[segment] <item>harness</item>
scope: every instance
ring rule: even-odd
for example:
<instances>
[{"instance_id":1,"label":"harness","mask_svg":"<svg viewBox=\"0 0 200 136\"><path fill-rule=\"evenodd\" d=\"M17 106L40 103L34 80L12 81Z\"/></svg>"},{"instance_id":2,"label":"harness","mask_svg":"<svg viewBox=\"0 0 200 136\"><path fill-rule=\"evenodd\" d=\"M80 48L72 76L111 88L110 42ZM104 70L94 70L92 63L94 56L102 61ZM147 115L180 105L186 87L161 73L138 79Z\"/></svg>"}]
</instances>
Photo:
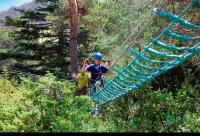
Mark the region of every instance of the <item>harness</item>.
<instances>
[{"instance_id":1,"label":"harness","mask_svg":"<svg viewBox=\"0 0 200 136\"><path fill-rule=\"evenodd\" d=\"M94 67L98 72L98 73L91 72L91 75L96 75L97 74L97 79L93 79L91 80L98 81L101 79L102 71L98 69L99 67L100 69L101 65L95 65L94 63Z\"/></svg>"},{"instance_id":2,"label":"harness","mask_svg":"<svg viewBox=\"0 0 200 136\"><path fill-rule=\"evenodd\" d=\"M94 67L97 72L98 70L98 73L94 72L91 72L91 76L96 78L94 79L91 78L90 82L90 86L89 84L91 90L93 91L89 91L92 93L90 95L89 93L90 96L95 95L93 93L95 93L96 88L96 84L99 80L100 81L102 73L104 73L99 69L102 65L101 64L99 65L93 64L93 68Z\"/></svg>"}]
</instances>

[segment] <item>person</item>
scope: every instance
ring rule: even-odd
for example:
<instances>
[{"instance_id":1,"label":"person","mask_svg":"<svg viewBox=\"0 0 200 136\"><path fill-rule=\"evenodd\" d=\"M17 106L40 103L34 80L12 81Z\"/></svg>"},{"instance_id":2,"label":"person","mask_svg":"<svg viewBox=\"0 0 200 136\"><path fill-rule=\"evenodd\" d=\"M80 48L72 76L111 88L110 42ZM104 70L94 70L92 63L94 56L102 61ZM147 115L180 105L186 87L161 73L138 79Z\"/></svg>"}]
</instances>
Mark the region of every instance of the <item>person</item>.
<instances>
[{"instance_id":1,"label":"person","mask_svg":"<svg viewBox=\"0 0 200 136\"><path fill-rule=\"evenodd\" d=\"M90 65L86 67L86 72L90 72L91 76L90 83L90 87L93 88L94 93L96 90L95 86L96 82L101 80L101 77L103 73L111 72L110 71L110 62L109 60L107 69L104 65L101 64L101 59L102 61L103 55L101 53L97 52L93 54L94 64L90 64Z\"/></svg>"},{"instance_id":2,"label":"person","mask_svg":"<svg viewBox=\"0 0 200 136\"><path fill-rule=\"evenodd\" d=\"M89 72L91 75L90 83L90 87L92 91L93 94L98 92L98 90L96 90L96 83L101 80L102 73L103 74L109 72L111 72L110 67L111 64L109 60L108 65L108 67L105 67L105 66L101 64L101 59L102 61L103 55L101 53L97 52L93 54L94 64L91 64L85 68L86 72ZM98 113L98 111L96 103L94 105L94 110L92 112L93 117L96 117Z\"/></svg>"},{"instance_id":3,"label":"person","mask_svg":"<svg viewBox=\"0 0 200 136\"><path fill-rule=\"evenodd\" d=\"M88 81L91 77L90 73L86 72L85 69L87 66L87 60L85 60L83 65L81 73L78 73L76 77L76 82L78 83L78 87L79 89L75 91L75 95L77 96L82 95L86 95L87 94L88 82Z\"/></svg>"}]
</instances>

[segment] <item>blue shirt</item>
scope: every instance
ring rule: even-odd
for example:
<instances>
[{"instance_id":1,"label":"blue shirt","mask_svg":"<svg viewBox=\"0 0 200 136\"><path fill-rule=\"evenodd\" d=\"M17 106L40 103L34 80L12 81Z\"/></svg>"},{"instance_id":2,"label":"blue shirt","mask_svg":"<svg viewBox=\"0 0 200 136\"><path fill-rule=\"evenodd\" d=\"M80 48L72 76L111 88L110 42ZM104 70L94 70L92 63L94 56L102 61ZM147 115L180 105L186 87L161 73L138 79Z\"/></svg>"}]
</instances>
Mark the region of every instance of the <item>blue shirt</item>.
<instances>
[{"instance_id":1,"label":"blue shirt","mask_svg":"<svg viewBox=\"0 0 200 136\"><path fill-rule=\"evenodd\" d=\"M91 73L91 79L96 81L100 79L101 79L102 72L103 73L105 73L109 70L107 68L102 65L99 66L99 65L92 64L90 65L87 67L86 66L86 71Z\"/></svg>"}]
</instances>

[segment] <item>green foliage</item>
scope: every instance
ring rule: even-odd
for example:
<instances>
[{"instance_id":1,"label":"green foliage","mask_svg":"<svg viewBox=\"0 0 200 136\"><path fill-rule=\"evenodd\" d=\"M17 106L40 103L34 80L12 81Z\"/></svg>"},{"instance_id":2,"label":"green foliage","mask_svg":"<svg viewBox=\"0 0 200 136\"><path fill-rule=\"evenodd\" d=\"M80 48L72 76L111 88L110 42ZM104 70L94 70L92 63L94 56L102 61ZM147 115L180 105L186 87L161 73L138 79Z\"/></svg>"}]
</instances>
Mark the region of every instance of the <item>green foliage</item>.
<instances>
[{"instance_id":1,"label":"green foliage","mask_svg":"<svg viewBox=\"0 0 200 136\"><path fill-rule=\"evenodd\" d=\"M29 79L21 77L21 84L13 83L5 79L1 79L0 82L1 97L0 102L1 109L0 118L0 131L5 132L95 132L110 131L114 131L112 125L108 122L104 122L100 119L92 117L91 112L93 106L93 102L91 100L88 96L82 96L78 97L73 94L75 87L75 85L67 81L65 82L57 81L52 74L48 73L45 77L40 78L39 82L33 82Z\"/></svg>"},{"instance_id":2,"label":"green foliage","mask_svg":"<svg viewBox=\"0 0 200 136\"><path fill-rule=\"evenodd\" d=\"M178 90L176 94L173 93L166 89L162 90L158 92L152 92L151 90L143 88L143 90L137 90L132 94L113 103L115 104L105 107L104 111L106 115L101 117L107 120L112 120L117 128L118 132L173 132L200 132L199 121L199 107L200 109L199 100L199 85L193 86L188 84L184 84L182 88Z\"/></svg>"},{"instance_id":3,"label":"green foliage","mask_svg":"<svg viewBox=\"0 0 200 136\"><path fill-rule=\"evenodd\" d=\"M66 0L57 0L53 1L49 0L36 0L42 5L35 10L31 10L15 9L20 12L20 16L15 18L5 17L4 24L11 27L13 31L9 32L15 44L7 48L7 50L0 52L0 56L1 60L10 59L14 59L10 65L14 69L26 71L40 75L44 75L48 71L55 73L56 76L60 78L68 78L69 73L70 55L69 47L70 37L70 31L69 18L65 18L68 16L68 12L66 12ZM88 31L81 26L78 30L78 44L87 48L88 43ZM0 34L0 39L5 39L7 32L3 38L3 30ZM86 56L86 55L80 53L79 57Z\"/></svg>"},{"instance_id":4,"label":"green foliage","mask_svg":"<svg viewBox=\"0 0 200 136\"><path fill-rule=\"evenodd\" d=\"M8 31L3 29L0 29L0 41L12 40L12 38L10 36Z\"/></svg>"},{"instance_id":5,"label":"green foliage","mask_svg":"<svg viewBox=\"0 0 200 136\"><path fill-rule=\"evenodd\" d=\"M24 108L21 106L22 102L23 101L21 101L23 97L21 93L17 88L12 82L7 80L8 79L0 79L0 105L1 109L0 118L0 131L7 132L17 132L19 128L24 127L25 125L19 118L20 111Z\"/></svg>"}]
</instances>

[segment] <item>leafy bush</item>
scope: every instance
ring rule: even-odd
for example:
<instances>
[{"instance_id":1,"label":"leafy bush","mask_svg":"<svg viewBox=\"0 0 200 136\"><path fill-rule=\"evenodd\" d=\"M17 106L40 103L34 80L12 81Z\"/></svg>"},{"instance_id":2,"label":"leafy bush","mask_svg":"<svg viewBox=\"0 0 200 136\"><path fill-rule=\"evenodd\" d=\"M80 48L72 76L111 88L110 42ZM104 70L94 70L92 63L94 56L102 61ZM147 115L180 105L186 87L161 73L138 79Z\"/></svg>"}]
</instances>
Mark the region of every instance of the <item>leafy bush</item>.
<instances>
[{"instance_id":1,"label":"leafy bush","mask_svg":"<svg viewBox=\"0 0 200 136\"><path fill-rule=\"evenodd\" d=\"M177 132L200 132L200 128L199 123L200 119L199 116L200 112L199 85L193 86L188 84L184 84L181 89L180 89L174 94L170 91L166 89L159 91L153 91L149 89L144 87L140 90L136 90L133 94L126 96L113 103L113 105L106 106L104 110L106 116L102 117L106 120L111 120L115 124L117 132Z\"/></svg>"},{"instance_id":2,"label":"leafy bush","mask_svg":"<svg viewBox=\"0 0 200 136\"><path fill-rule=\"evenodd\" d=\"M0 80L1 97L0 104L1 108L0 119L0 131L7 132L95 132L110 131L114 131L114 127L109 122L105 122L98 118L93 118L91 114L91 110L93 106L93 102L91 100L88 96L82 96L78 97L73 94L75 87L75 85L67 81L63 82L56 80L52 74L48 73L47 75L43 77L37 82L33 82L29 79L21 77L21 83L15 85L10 81L3 79Z\"/></svg>"}]
</instances>

